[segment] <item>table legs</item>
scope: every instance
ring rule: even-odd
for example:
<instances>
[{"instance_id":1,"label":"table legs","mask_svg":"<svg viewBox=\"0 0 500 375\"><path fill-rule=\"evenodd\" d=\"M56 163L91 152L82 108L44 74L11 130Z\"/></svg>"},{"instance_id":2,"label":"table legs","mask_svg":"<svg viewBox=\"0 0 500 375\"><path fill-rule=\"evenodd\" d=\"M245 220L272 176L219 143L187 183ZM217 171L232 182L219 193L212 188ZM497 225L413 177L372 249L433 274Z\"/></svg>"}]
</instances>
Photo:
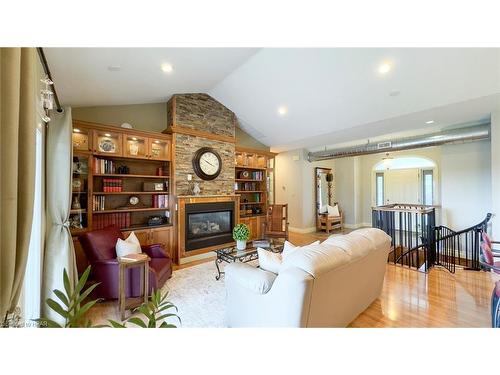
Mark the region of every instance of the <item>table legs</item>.
<instances>
[{"instance_id":1,"label":"table legs","mask_svg":"<svg viewBox=\"0 0 500 375\"><path fill-rule=\"evenodd\" d=\"M218 258L216 258L215 263L217 269L218 275L215 276L215 279L218 281L221 277L222 273L223 274L225 273L220 271L219 263L223 262L222 261L222 259Z\"/></svg>"}]
</instances>

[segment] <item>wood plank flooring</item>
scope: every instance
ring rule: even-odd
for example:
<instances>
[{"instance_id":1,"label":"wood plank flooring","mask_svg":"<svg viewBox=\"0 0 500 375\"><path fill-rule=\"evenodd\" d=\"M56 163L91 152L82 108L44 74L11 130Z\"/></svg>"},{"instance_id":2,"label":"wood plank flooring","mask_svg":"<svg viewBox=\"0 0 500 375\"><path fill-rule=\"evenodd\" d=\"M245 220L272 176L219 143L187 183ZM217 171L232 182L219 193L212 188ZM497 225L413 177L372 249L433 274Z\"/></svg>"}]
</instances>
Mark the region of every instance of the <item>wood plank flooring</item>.
<instances>
[{"instance_id":1,"label":"wood plank flooring","mask_svg":"<svg viewBox=\"0 0 500 375\"><path fill-rule=\"evenodd\" d=\"M468 271L457 269L456 274L450 274L447 270L439 268L432 269L426 274L388 264L382 293L380 297L366 310L351 323L349 327L490 327L490 298L495 276L487 272ZM118 319L118 309L115 302L106 302L97 305L89 315L92 320L101 321L105 318ZM299 245L305 245L318 239L323 240L328 236L323 233L314 233L306 234L290 233L290 242ZM192 265L183 265L176 268L184 268ZM204 261L213 261L213 259L208 259Z\"/></svg>"}]
</instances>

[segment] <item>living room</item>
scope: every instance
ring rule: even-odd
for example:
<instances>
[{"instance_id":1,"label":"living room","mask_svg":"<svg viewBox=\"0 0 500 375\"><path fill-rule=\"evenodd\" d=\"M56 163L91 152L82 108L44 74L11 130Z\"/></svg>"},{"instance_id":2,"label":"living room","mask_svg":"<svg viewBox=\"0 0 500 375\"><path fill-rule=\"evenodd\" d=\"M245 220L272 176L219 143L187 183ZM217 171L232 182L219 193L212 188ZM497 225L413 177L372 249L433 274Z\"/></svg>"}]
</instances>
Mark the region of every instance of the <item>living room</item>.
<instances>
[{"instance_id":1,"label":"living room","mask_svg":"<svg viewBox=\"0 0 500 375\"><path fill-rule=\"evenodd\" d=\"M497 45L415 43L334 44L262 43L173 43L89 42L81 34L79 42L56 43L34 38L32 44L17 40L0 42L1 136L1 315L4 328L83 328L99 341L107 328L178 328L182 330L122 330L126 339L136 337L162 344L169 336L200 354L215 340L232 341L251 351L258 343L257 333L284 346L300 341L293 353L311 353L304 343L319 337L349 342L360 333L373 348L372 335L392 335L386 330L355 330L351 328L455 328L449 334L426 330L437 339L460 339L493 337L498 330L469 330L468 338L458 328L500 328L500 239L500 156L500 50ZM5 344L24 335L55 336L52 329L5 330ZM399 340L413 340L414 330L395 330ZM64 330L73 343L81 330ZM279 330L275 328L322 328L318 330ZM356 348L355 340L344 348Z\"/></svg>"}]
</instances>

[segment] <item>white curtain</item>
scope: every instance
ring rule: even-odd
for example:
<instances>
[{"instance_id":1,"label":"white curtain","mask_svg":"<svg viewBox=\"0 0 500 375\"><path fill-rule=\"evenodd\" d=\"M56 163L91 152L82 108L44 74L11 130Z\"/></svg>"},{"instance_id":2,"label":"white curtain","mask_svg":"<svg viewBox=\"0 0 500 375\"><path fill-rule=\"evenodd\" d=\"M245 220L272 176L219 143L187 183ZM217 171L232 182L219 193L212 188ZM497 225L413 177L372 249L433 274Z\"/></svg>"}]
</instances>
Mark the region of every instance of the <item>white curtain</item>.
<instances>
[{"instance_id":1,"label":"white curtain","mask_svg":"<svg viewBox=\"0 0 500 375\"><path fill-rule=\"evenodd\" d=\"M71 203L72 150L72 127L71 108L67 106L61 114L54 110L49 115L51 119L48 125L47 134L46 159L46 210L47 232L44 255L44 279L42 305L43 316L58 322L64 322L63 318L48 307L45 302L47 298L52 298L58 301L53 292L54 288L64 291L63 280L63 269L67 270L71 282L75 283L77 277L76 260L69 225L69 218Z\"/></svg>"}]
</instances>

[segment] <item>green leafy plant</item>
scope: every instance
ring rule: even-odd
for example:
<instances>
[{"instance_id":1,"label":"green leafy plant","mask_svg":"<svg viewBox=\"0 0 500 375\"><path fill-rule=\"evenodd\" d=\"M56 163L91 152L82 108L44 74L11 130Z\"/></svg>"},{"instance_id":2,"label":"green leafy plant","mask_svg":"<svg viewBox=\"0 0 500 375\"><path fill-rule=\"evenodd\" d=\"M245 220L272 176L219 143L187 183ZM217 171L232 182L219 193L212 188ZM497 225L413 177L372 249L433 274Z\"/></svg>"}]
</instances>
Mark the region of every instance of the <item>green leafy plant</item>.
<instances>
[{"instance_id":1,"label":"green leafy plant","mask_svg":"<svg viewBox=\"0 0 500 375\"><path fill-rule=\"evenodd\" d=\"M91 266L89 266L82 275L73 289L65 268L63 272L63 277L64 291L54 290L54 293L60 301L60 303L50 298L46 300L47 305L54 311L65 319L64 323L60 324L47 318L42 318L34 320L42 327L59 328L73 328L77 327L94 328L102 327L121 328L127 328L126 324L117 322L112 320L108 320L109 325L101 325L93 326L89 319L84 319L84 314L101 299L92 300L82 305L83 302L100 283L94 284L82 292L90 274ZM180 317L176 314L167 311L174 308L178 312L177 306L166 300L168 293L162 296L160 290L155 290L152 294L149 301L142 304L133 311L136 313L140 313L146 317L146 322L136 316L131 317L125 321L143 328L177 328L174 324L169 323L163 320L170 317L175 317L181 322Z\"/></svg>"},{"instance_id":2,"label":"green leafy plant","mask_svg":"<svg viewBox=\"0 0 500 375\"><path fill-rule=\"evenodd\" d=\"M82 303L99 284L94 284L82 292L90 273L90 265L82 275L74 288L72 288L66 269L63 272L63 279L64 291L56 289L53 291L59 300L59 302L51 298L46 299L46 303L51 309L64 318L64 323L60 324L48 318L42 318L34 320L40 324L40 326L56 328L92 327L91 321L83 318L86 312L100 300L92 300L82 305Z\"/></svg>"},{"instance_id":3,"label":"green leafy plant","mask_svg":"<svg viewBox=\"0 0 500 375\"><path fill-rule=\"evenodd\" d=\"M127 319L126 322L130 323L142 328L177 328L174 324L169 323L163 319L174 317L178 319L181 324L181 318L176 313L168 313L167 311L171 309L175 309L177 313L178 311L177 307L170 302L166 300L168 293L162 296L160 290L156 290L152 294L149 302L143 304L134 310L134 313L140 313L147 319L144 321L136 315ZM126 325L112 320L109 320L111 328L126 328Z\"/></svg>"},{"instance_id":4,"label":"green leafy plant","mask_svg":"<svg viewBox=\"0 0 500 375\"><path fill-rule=\"evenodd\" d=\"M249 227L245 224L244 223L240 223L235 226L233 230L233 239L241 241L247 241L250 237L250 231Z\"/></svg>"}]
</instances>

